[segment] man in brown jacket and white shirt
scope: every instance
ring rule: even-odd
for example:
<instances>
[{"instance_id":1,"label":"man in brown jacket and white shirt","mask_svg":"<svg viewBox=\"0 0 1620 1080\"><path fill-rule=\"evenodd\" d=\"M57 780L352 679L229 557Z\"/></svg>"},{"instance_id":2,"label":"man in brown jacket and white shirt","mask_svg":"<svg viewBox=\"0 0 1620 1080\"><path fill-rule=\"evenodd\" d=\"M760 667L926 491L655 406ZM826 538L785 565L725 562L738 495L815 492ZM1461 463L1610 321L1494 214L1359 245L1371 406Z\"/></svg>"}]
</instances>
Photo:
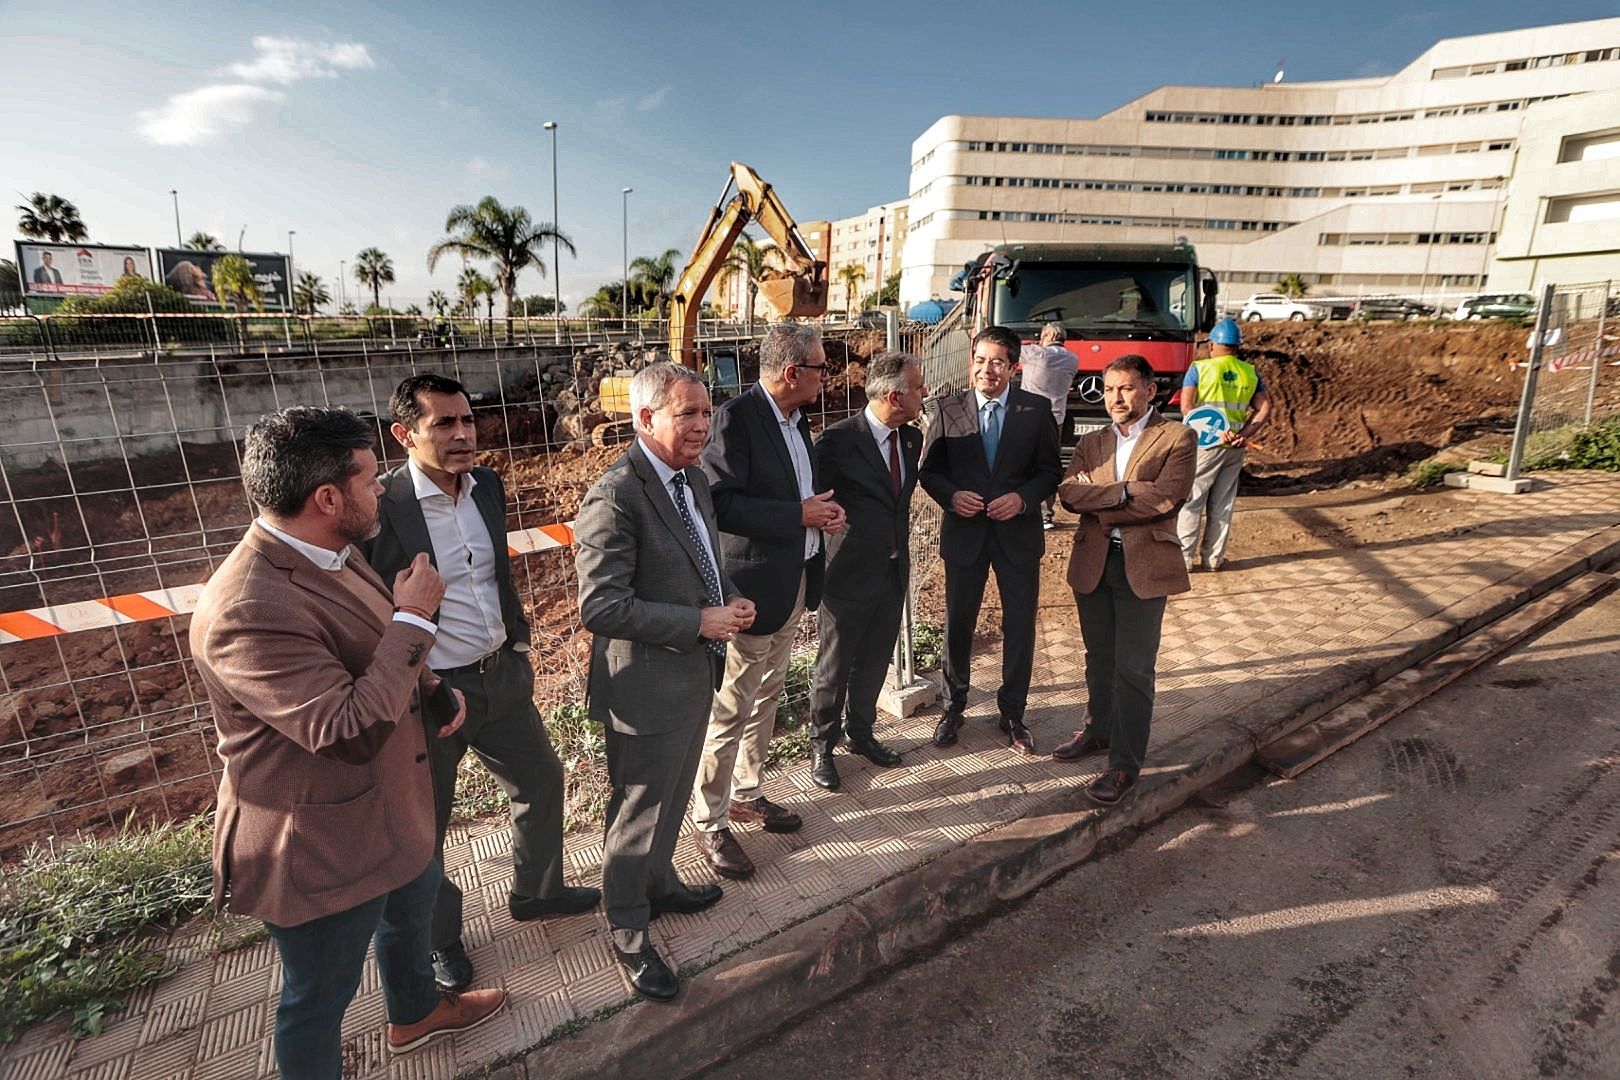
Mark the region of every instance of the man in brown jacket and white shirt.
<instances>
[{"instance_id":1,"label":"man in brown jacket and white shirt","mask_svg":"<svg viewBox=\"0 0 1620 1080\"><path fill-rule=\"evenodd\" d=\"M436 1036L480 1024L504 1004L504 990L439 994L429 962L429 924L441 870L435 855L434 798L427 753L430 724L440 736L459 727L466 709L422 663L436 632L430 617L444 589L424 554L395 578L392 593L351 546L376 533L379 491L372 425L341 409L291 408L259 419L244 439L242 478L261 515L205 586L189 630L193 655L213 707L224 771L218 797L214 859L215 899L234 913L260 917L278 948L284 975L274 1034L278 1069L283 1077L338 1078L342 1063L340 1027L373 937L389 1021L386 1042L391 1052L408 1051Z\"/></svg>"},{"instance_id":2,"label":"man in brown jacket and white shirt","mask_svg":"<svg viewBox=\"0 0 1620 1080\"><path fill-rule=\"evenodd\" d=\"M1190 492L1196 461L1196 436L1189 427L1163 419L1151 406L1156 388L1151 367L1143 357L1132 354L1115 359L1103 371L1104 405L1114 423L1079 439L1057 494L1064 507L1081 515L1068 569L1068 581L1075 594L1085 649L1089 724L1052 753L1057 760L1074 760L1096 751L1109 753L1109 768L1085 790L1090 798L1105 805L1115 803L1135 784L1145 759L1155 691L1155 667L1166 597L1191 588L1176 529L1177 513Z\"/></svg>"}]
</instances>

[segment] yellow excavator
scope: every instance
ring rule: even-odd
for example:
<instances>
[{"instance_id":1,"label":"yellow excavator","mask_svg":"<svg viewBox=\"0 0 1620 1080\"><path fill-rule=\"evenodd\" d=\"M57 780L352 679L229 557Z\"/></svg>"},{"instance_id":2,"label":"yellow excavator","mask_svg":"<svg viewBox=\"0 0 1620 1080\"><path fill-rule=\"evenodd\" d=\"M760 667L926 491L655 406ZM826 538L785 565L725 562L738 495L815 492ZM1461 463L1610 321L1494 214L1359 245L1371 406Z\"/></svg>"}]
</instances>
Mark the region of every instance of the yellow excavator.
<instances>
[{"instance_id":1,"label":"yellow excavator","mask_svg":"<svg viewBox=\"0 0 1620 1080\"><path fill-rule=\"evenodd\" d=\"M790 264L784 269L767 268L758 283L759 294L780 318L821 316L826 312L828 295L828 263L809 246L775 191L751 167L733 161L727 184L710 214L690 260L678 279L669 308L669 348L672 359L695 369L700 367L695 344L698 310L703 297L747 224L757 221Z\"/></svg>"}]
</instances>

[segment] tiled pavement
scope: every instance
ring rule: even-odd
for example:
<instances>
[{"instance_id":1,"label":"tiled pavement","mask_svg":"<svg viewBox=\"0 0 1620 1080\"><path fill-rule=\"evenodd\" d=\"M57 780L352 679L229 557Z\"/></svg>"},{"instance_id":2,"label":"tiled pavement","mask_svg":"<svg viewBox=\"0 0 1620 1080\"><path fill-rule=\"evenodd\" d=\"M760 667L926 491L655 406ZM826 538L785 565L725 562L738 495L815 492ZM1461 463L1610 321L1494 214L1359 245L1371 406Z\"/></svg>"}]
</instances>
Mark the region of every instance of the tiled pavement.
<instances>
[{"instance_id":1,"label":"tiled pavement","mask_svg":"<svg viewBox=\"0 0 1620 1080\"><path fill-rule=\"evenodd\" d=\"M1221 716L1238 715L1291 679L1326 669L1620 521L1620 476L1570 474L1545 478L1531 494L1511 497L1469 493L1490 521L1465 531L1442 519L1426 538L1246 561L1218 575L1196 575L1194 591L1169 605L1160 660L1160 690L1153 742L1159 746ZM921 864L947 848L1018 816L1046 796L1093 775L1042 757L1028 760L1004 748L983 683L994 685L994 655L979 661L980 687L960 744L943 754L927 746L937 709L882 728L881 736L906 754L904 767L883 771L841 754L844 789L833 795L812 786L806 765L772 777L767 794L803 813L805 828L793 836L747 832L742 839L760 870L748 883L726 883L723 903L703 916L667 916L652 925L662 954L691 972ZM444 1077L534 1045L559 1026L628 1000L599 912L554 922L514 924L504 909L510 870L506 827L491 821L455 836L446 861L466 890L465 936L482 985L502 984L512 993L507 1011L484 1026L390 1062L383 1044L383 1006L373 967L345 1019L346 1077ZM182 968L170 979L141 992L98 1036L72 1043L61 1023L38 1027L1 1051L0 1080L143 1080L156 1077L243 1078L272 1074L271 1030L280 972L268 941L220 955L205 930L179 931L167 946ZM1072 731L1083 700L1078 632L1069 596L1046 595L1043 605L1029 723L1044 750ZM572 835L568 844L569 880L596 884L601 853L599 833ZM676 852L680 873L686 880L713 880L689 835Z\"/></svg>"}]
</instances>

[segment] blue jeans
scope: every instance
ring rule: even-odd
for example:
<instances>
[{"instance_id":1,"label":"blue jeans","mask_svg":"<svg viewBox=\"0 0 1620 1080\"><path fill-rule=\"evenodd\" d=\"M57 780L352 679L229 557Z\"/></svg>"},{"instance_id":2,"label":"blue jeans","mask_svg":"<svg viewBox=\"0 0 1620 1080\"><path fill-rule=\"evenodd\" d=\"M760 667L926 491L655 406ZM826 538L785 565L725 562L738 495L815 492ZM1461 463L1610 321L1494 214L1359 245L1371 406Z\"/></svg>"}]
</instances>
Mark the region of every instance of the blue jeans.
<instances>
[{"instance_id":1,"label":"blue jeans","mask_svg":"<svg viewBox=\"0 0 1620 1080\"><path fill-rule=\"evenodd\" d=\"M292 927L264 924L278 950L283 970L283 984L276 1016L274 1048L282 1080L340 1080L342 1062L340 1030L343 1016L360 982L368 944L373 941L390 1023L412 1024L426 1017L440 1002L429 958L431 918L442 869L436 857L415 880L361 905Z\"/></svg>"}]
</instances>

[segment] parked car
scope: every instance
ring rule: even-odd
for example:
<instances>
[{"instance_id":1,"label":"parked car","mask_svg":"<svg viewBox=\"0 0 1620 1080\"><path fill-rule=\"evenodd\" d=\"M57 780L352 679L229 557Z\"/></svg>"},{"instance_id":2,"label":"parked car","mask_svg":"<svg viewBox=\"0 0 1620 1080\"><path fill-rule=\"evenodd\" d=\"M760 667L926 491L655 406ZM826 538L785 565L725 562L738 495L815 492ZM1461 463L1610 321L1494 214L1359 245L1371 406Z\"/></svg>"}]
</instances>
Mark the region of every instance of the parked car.
<instances>
[{"instance_id":1,"label":"parked car","mask_svg":"<svg viewBox=\"0 0 1620 1080\"><path fill-rule=\"evenodd\" d=\"M883 329L887 326L885 314L882 310L874 309L868 309L860 312L857 317L856 324L860 329Z\"/></svg>"},{"instance_id":2,"label":"parked car","mask_svg":"<svg viewBox=\"0 0 1620 1080\"><path fill-rule=\"evenodd\" d=\"M1437 308L1433 305L1423 303L1409 298L1395 297L1372 297L1361 300L1358 304L1352 318L1364 321L1387 319L1394 320L1404 320L1416 318L1431 318L1437 314Z\"/></svg>"},{"instance_id":3,"label":"parked car","mask_svg":"<svg viewBox=\"0 0 1620 1080\"><path fill-rule=\"evenodd\" d=\"M1255 321L1263 319L1277 319L1295 321L1334 319L1344 319L1350 316L1351 306L1348 302L1329 302L1293 299L1280 293L1253 294L1245 303L1238 317L1245 321Z\"/></svg>"},{"instance_id":4,"label":"parked car","mask_svg":"<svg viewBox=\"0 0 1620 1080\"><path fill-rule=\"evenodd\" d=\"M1533 297L1524 293L1509 294L1483 294L1466 298L1462 300L1452 317L1456 320L1498 318L1523 319L1533 315L1536 303Z\"/></svg>"}]
</instances>

